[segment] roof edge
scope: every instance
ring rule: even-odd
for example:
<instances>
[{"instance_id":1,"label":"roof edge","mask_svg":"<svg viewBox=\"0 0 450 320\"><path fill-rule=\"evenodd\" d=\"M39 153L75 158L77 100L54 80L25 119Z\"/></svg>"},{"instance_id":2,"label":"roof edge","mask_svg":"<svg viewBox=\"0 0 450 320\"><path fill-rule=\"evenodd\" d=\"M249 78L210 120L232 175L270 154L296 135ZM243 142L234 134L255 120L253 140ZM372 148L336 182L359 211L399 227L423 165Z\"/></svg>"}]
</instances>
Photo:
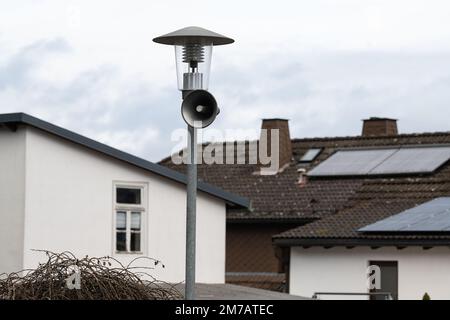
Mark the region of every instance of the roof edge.
<instances>
[{"instance_id":1,"label":"roof edge","mask_svg":"<svg viewBox=\"0 0 450 320\"><path fill-rule=\"evenodd\" d=\"M345 141L350 140L368 140L391 139L407 138L416 137L442 136L443 135L450 136L450 131L437 131L435 132L431 132L409 133L403 133L394 135L376 136L363 136L359 135L349 136L343 136L315 137L291 138L291 143L311 142L316 141L320 142L329 141L334 141L341 140Z\"/></svg>"},{"instance_id":2,"label":"roof edge","mask_svg":"<svg viewBox=\"0 0 450 320\"><path fill-rule=\"evenodd\" d=\"M310 247L322 247L345 246L370 246L374 247L389 246L450 246L450 240L438 239L372 239L350 238L321 238L317 239L309 238L278 238L275 236L272 240L274 245L281 247L293 247L297 246Z\"/></svg>"},{"instance_id":3,"label":"roof edge","mask_svg":"<svg viewBox=\"0 0 450 320\"><path fill-rule=\"evenodd\" d=\"M104 154L135 166L161 176L180 183L185 184L187 180L185 175L163 166L141 158L112 147L50 123L25 113L10 113L6 114L0 114L0 124L6 124L10 123L23 124L31 126L64 139ZM250 200L235 194L230 193L217 187L204 182L198 181L198 190L206 193L224 200L231 205L236 205L248 209L250 206Z\"/></svg>"},{"instance_id":4,"label":"roof edge","mask_svg":"<svg viewBox=\"0 0 450 320\"><path fill-rule=\"evenodd\" d=\"M302 223L300 224L313 222L319 220L315 216L314 218L306 217L260 217L256 216L258 217L236 218L230 218L228 216L226 220L228 224L265 224L278 223L283 224Z\"/></svg>"}]
</instances>

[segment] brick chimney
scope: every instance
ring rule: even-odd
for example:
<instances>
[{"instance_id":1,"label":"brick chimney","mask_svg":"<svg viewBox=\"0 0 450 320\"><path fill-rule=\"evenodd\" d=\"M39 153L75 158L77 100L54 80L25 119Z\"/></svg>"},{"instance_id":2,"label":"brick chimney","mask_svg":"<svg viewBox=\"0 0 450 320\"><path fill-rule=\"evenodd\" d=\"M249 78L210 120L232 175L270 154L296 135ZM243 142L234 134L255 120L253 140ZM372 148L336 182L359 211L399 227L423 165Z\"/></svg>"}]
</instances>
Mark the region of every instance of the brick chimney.
<instances>
[{"instance_id":1,"label":"brick chimney","mask_svg":"<svg viewBox=\"0 0 450 320\"><path fill-rule=\"evenodd\" d=\"M384 118L371 117L371 118L363 120L363 125L362 136L366 137L371 136L385 136L396 135L398 134L397 121L396 119Z\"/></svg>"},{"instance_id":2,"label":"brick chimney","mask_svg":"<svg viewBox=\"0 0 450 320\"><path fill-rule=\"evenodd\" d=\"M289 129L289 125L288 120L284 119L275 118L273 119L263 119L262 124L260 141L264 140L263 139L263 129L267 130L267 153L271 156L271 129L278 129L279 135L279 169L281 170L288 165L291 161L293 156L292 151L292 147Z\"/></svg>"}]
</instances>

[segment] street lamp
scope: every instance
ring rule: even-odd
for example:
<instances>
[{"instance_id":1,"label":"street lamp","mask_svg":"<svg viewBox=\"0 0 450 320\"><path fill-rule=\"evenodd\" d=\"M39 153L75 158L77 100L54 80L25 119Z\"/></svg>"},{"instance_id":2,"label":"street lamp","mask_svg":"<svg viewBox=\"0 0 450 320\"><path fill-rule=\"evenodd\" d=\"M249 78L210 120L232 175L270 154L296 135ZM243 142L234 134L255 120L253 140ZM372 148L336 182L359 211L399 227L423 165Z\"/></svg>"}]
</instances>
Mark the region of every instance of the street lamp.
<instances>
[{"instance_id":1,"label":"street lamp","mask_svg":"<svg viewBox=\"0 0 450 320\"><path fill-rule=\"evenodd\" d=\"M207 91L208 87L212 50L212 46L231 44L235 40L199 27L187 27L153 39L157 43L175 46L175 53L178 85L178 89L182 91L183 102L181 108L182 116L188 127L188 152L187 175L187 206L186 229L186 264L185 287L185 299L190 300L195 299L195 279L196 213L197 175L197 152L196 129L207 127L212 123L219 112L216 101L213 95Z\"/></svg>"}]
</instances>

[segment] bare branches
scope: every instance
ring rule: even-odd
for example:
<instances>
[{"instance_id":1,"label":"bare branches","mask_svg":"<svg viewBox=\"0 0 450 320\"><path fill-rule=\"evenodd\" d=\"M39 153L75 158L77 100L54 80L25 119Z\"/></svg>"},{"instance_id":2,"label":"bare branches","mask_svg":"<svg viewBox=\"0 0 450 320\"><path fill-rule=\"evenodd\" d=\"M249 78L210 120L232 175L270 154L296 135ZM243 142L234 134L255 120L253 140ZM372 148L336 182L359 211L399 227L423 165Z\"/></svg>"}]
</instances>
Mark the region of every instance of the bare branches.
<instances>
[{"instance_id":1,"label":"bare branches","mask_svg":"<svg viewBox=\"0 0 450 320\"><path fill-rule=\"evenodd\" d=\"M182 295L173 285L158 281L147 272L159 265L163 266L159 261L145 257L138 258L143 265L136 266L137 258L125 267L119 261L111 257L86 257L79 259L69 252L57 253L41 250L37 250L45 253L48 258L47 262L40 265L35 269L0 275L0 299L17 300L166 300L181 299ZM74 268L80 273L81 277L80 289L70 290L66 284L66 279L75 273Z\"/></svg>"}]
</instances>

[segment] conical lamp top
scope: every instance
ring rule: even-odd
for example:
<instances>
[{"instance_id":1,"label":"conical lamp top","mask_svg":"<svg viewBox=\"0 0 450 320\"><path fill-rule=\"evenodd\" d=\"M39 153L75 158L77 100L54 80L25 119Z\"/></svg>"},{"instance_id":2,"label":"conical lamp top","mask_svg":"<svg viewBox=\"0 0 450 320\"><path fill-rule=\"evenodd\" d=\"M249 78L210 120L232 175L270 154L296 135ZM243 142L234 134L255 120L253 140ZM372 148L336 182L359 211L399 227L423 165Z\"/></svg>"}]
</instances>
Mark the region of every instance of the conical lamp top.
<instances>
[{"instance_id":1,"label":"conical lamp top","mask_svg":"<svg viewBox=\"0 0 450 320\"><path fill-rule=\"evenodd\" d=\"M234 40L217 33L211 31L200 27L191 26L154 38L153 41L157 43L169 45L175 45L198 44L204 44L221 45L230 44L234 42Z\"/></svg>"}]
</instances>

